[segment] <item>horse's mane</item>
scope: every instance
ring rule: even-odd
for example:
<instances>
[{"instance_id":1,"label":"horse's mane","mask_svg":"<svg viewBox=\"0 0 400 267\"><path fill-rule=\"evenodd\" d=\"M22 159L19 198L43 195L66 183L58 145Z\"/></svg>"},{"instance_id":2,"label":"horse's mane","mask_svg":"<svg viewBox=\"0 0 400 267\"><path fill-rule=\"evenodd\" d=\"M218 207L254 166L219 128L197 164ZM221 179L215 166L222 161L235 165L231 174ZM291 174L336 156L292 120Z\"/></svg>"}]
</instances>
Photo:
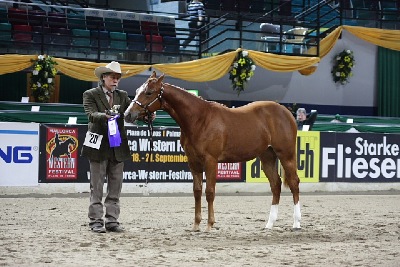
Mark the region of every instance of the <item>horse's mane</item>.
<instances>
[{"instance_id":1,"label":"horse's mane","mask_svg":"<svg viewBox=\"0 0 400 267\"><path fill-rule=\"evenodd\" d=\"M194 97L207 103L213 105L219 105L223 107L228 108L225 104L214 101L204 99L202 96L199 96L192 94L189 92L184 88L174 85L167 83L163 83L163 84L174 88L182 91L193 96Z\"/></svg>"}]
</instances>

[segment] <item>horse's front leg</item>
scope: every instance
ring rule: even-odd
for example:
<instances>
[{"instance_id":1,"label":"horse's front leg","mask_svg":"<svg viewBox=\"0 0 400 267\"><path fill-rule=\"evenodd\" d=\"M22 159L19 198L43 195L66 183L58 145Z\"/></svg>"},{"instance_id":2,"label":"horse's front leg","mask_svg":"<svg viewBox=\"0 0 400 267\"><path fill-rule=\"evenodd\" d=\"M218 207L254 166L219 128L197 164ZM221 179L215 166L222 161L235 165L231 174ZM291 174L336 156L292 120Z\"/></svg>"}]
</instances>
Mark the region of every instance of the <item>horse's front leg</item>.
<instances>
[{"instance_id":1,"label":"horse's front leg","mask_svg":"<svg viewBox=\"0 0 400 267\"><path fill-rule=\"evenodd\" d=\"M202 195L203 177L203 173L201 172L196 172L192 170L193 180L193 191L195 202L195 214L193 227L193 231L200 231L200 227L199 226L202 219L201 212L201 201Z\"/></svg>"},{"instance_id":2,"label":"horse's front leg","mask_svg":"<svg viewBox=\"0 0 400 267\"><path fill-rule=\"evenodd\" d=\"M208 221L206 231L210 231L213 226L215 222L214 211L214 204L215 194L216 180L217 162L208 162L206 166L206 189L205 191L206 195L206 199L208 203Z\"/></svg>"}]
</instances>

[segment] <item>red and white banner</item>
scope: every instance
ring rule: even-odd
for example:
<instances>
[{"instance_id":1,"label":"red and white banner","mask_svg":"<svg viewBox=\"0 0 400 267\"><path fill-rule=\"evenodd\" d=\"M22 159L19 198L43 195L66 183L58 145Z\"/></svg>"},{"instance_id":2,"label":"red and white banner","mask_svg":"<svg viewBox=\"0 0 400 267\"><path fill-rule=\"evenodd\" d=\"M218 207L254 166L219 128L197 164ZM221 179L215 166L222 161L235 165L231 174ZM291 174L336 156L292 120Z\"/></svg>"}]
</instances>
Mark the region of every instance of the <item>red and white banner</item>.
<instances>
[{"instance_id":1,"label":"red and white banner","mask_svg":"<svg viewBox=\"0 0 400 267\"><path fill-rule=\"evenodd\" d=\"M78 158L78 128L47 127L46 138L46 179L49 180L59 179L64 180L77 180Z\"/></svg>"}]
</instances>

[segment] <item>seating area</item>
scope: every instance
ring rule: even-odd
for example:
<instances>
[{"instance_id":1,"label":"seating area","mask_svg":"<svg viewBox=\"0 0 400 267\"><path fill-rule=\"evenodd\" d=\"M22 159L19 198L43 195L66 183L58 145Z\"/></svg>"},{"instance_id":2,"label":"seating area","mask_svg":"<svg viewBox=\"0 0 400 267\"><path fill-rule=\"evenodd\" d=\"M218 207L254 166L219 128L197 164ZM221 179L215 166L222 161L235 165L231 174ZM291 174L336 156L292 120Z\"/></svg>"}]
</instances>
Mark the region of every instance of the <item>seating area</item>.
<instances>
[{"instance_id":1,"label":"seating area","mask_svg":"<svg viewBox=\"0 0 400 267\"><path fill-rule=\"evenodd\" d=\"M245 43L246 48L265 52L301 56L318 56L309 54L310 48L318 46L321 39L341 24L394 29L400 29L399 8L398 1L383 0L379 1L355 0L346 1L338 0L327 1L279 0L253 0L249 1L237 0L228 1L222 0L204 0L209 21L197 38L184 49L179 46L189 36L188 19L180 14L167 15L156 12L138 12L91 8L72 8L64 5L59 8L49 8L44 4L19 2L14 6L10 0L0 1L0 53L9 54L50 54L57 57L101 61L117 60L121 62L145 64L162 63L171 63L192 60L233 50ZM263 29L260 25L270 25L270 28ZM217 16L212 10L221 12ZM323 5L316 9L315 4ZM233 25L232 21L241 21ZM276 13L276 17L271 16Z\"/></svg>"},{"instance_id":2,"label":"seating area","mask_svg":"<svg viewBox=\"0 0 400 267\"><path fill-rule=\"evenodd\" d=\"M287 30L285 33L286 38L285 41L285 51L289 53L293 53L293 50L298 48L299 49L299 53L302 54L307 49L306 42L306 37L308 30L308 28L301 27L298 27Z\"/></svg>"},{"instance_id":3,"label":"seating area","mask_svg":"<svg viewBox=\"0 0 400 267\"><path fill-rule=\"evenodd\" d=\"M345 7L350 10L346 13L345 19L351 19L355 20L355 25L361 26L382 28L389 29L400 29L400 5L399 1L393 1L385 0L381 1L363 0L351 0L351 6Z\"/></svg>"},{"instance_id":4,"label":"seating area","mask_svg":"<svg viewBox=\"0 0 400 267\"><path fill-rule=\"evenodd\" d=\"M264 14L268 12L275 11L276 14L280 14L289 13L292 5L291 1L277 0L203 0L206 10L210 10L228 12L239 12L254 14ZM280 10L277 8L282 5L284 4Z\"/></svg>"},{"instance_id":5,"label":"seating area","mask_svg":"<svg viewBox=\"0 0 400 267\"><path fill-rule=\"evenodd\" d=\"M264 44L264 49L262 49L266 52L278 52L282 51L284 46L283 44L286 40L286 36L283 33L281 29L280 25L277 25L269 23L262 23L260 26L261 35L261 39L265 41Z\"/></svg>"},{"instance_id":6,"label":"seating area","mask_svg":"<svg viewBox=\"0 0 400 267\"><path fill-rule=\"evenodd\" d=\"M336 7L342 8L343 23L348 25L370 27L374 27L388 29L400 29L400 1L396 0L337 0L325 1L311 0L307 1L301 0L226 0L204 0L203 2L208 13L218 15L240 13L241 16L255 19L266 18L277 21L282 20L288 21L294 18L298 21L306 21L310 22L319 20L321 27L331 27L339 22L335 19L337 12L333 11ZM320 8L316 7L320 4Z\"/></svg>"},{"instance_id":7,"label":"seating area","mask_svg":"<svg viewBox=\"0 0 400 267\"><path fill-rule=\"evenodd\" d=\"M121 11L90 9L81 10L78 12L71 9L66 9L62 12L47 12L27 6L27 8L16 8L7 6L0 6L0 46L1 52L20 52L20 48L39 48L43 54L51 52L53 55L66 56L71 53L81 53L83 57L95 57L97 51L108 56L108 59L119 59L123 57L132 57L132 54L161 53L170 53L177 50L170 47L172 42L179 51L179 40L176 33L175 19L171 17ZM168 41L164 43L166 36Z\"/></svg>"},{"instance_id":8,"label":"seating area","mask_svg":"<svg viewBox=\"0 0 400 267\"><path fill-rule=\"evenodd\" d=\"M315 29L309 29L305 27L297 27L291 28L287 27L282 27L282 25L277 25L269 23L262 23L260 26L261 35L261 39L263 42L263 47L262 51L276 53L294 54L298 55L306 53L307 49L316 45L314 38L317 34ZM322 27L319 32L321 34L328 29Z\"/></svg>"}]
</instances>

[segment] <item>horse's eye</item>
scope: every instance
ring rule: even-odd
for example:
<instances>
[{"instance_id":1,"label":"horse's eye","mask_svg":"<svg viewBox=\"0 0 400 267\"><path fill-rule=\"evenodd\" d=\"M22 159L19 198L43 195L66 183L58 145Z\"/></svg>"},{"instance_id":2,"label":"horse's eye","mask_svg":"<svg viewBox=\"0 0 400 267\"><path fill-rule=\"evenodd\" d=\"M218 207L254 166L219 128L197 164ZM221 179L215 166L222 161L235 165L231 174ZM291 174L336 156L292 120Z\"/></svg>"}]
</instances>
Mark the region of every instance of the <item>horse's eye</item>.
<instances>
[{"instance_id":1,"label":"horse's eye","mask_svg":"<svg viewBox=\"0 0 400 267\"><path fill-rule=\"evenodd\" d=\"M152 95L152 92L151 91L147 91L146 90L145 95L148 96Z\"/></svg>"}]
</instances>

